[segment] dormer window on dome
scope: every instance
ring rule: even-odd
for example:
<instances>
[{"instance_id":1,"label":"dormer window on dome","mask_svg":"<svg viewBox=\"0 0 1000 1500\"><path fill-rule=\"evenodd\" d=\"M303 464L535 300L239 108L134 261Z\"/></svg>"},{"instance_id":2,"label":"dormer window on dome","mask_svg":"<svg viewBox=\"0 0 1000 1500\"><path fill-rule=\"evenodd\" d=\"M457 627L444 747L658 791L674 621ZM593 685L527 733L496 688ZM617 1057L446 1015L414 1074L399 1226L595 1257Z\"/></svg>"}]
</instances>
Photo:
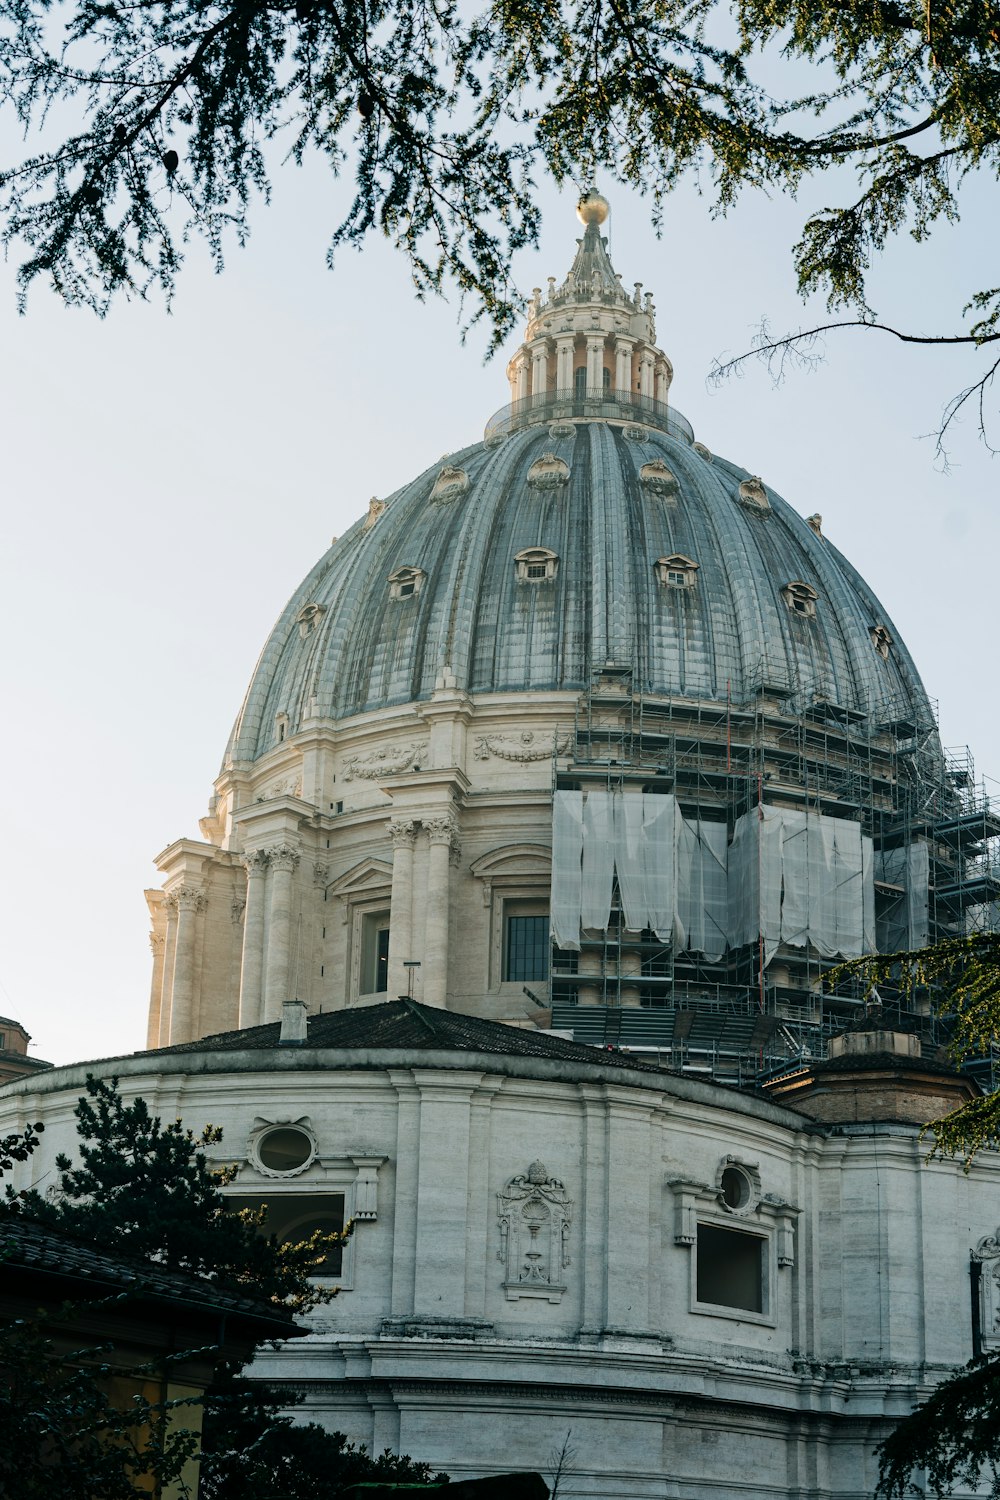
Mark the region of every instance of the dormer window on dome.
<instances>
[{"instance_id":1,"label":"dormer window on dome","mask_svg":"<svg viewBox=\"0 0 1000 1500\"><path fill-rule=\"evenodd\" d=\"M391 600L404 600L414 597L419 594L427 575L421 568L412 566L402 566L389 575L389 592Z\"/></svg>"},{"instance_id":2,"label":"dormer window on dome","mask_svg":"<svg viewBox=\"0 0 1000 1500\"><path fill-rule=\"evenodd\" d=\"M682 554L674 554L658 559L654 566L657 579L661 586L677 589L688 589L694 587L699 564Z\"/></svg>"},{"instance_id":3,"label":"dormer window on dome","mask_svg":"<svg viewBox=\"0 0 1000 1500\"><path fill-rule=\"evenodd\" d=\"M892 637L884 625L878 624L870 627L869 633L875 650L883 660L888 661L893 643Z\"/></svg>"},{"instance_id":4,"label":"dormer window on dome","mask_svg":"<svg viewBox=\"0 0 1000 1500\"><path fill-rule=\"evenodd\" d=\"M810 585L802 581L791 581L782 590L782 594L789 609L794 613L806 618L814 618L816 614L816 603L818 595L815 589Z\"/></svg>"},{"instance_id":5,"label":"dormer window on dome","mask_svg":"<svg viewBox=\"0 0 1000 1500\"><path fill-rule=\"evenodd\" d=\"M468 474L460 468L447 465L440 470L432 490L430 498L433 503L451 503L461 498L467 491L470 483Z\"/></svg>"},{"instance_id":6,"label":"dormer window on dome","mask_svg":"<svg viewBox=\"0 0 1000 1500\"><path fill-rule=\"evenodd\" d=\"M662 459L657 458L641 466L639 475L640 483L648 493L664 499L675 499L679 491L678 481L673 472Z\"/></svg>"},{"instance_id":7,"label":"dormer window on dome","mask_svg":"<svg viewBox=\"0 0 1000 1500\"><path fill-rule=\"evenodd\" d=\"M303 606L296 616L296 622L298 626L300 637L304 639L310 635L318 624L326 609L325 605L310 602Z\"/></svg>"},{"instance_id":8,"label":"dormer window on dome","mask_svg":"<svg viewBox=\"0 0 1000 1500\"><path fill-rule=\"evenodd\" d=\"M763 482L757 475L740 482L738 493L740 503L749 510L764 513L770 512L771 506Z\"/></svg>"},{"instance_id":9,"label":"dormer window on dome","mask_svg":"<svg viewBox=\"0 0 1000 1500\"><path fill-rule=\"evenodd\" d=\"M558 570L559 557L549 549L537 547L524 549L514 557L517 582L538 583L554 579Z\"/></svg>"},{"instance_id":10,"label":"dormer window on dome","mask_svg":"<svg viewBox=\"0 0 1000 1500\"><path fill-rule=\"evenodd\" d=\"M568 484L570 473L569 464L551 452L546 452L530 466L527 476L527 483L534 489L545 491L558 489Z\"/></svg>"}]
</instances>

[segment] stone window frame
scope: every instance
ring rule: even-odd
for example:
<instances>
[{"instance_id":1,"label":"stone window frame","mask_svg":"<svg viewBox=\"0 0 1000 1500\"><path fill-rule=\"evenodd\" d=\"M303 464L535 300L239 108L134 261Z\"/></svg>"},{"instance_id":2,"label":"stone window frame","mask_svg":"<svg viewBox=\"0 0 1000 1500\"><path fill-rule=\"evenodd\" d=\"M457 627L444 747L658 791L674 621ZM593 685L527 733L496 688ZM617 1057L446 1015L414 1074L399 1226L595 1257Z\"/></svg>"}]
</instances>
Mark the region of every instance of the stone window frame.
<instances>
[{"instance_id":1,"label":"stone window frame","mask_svg":"<svg viewBox=\"0 0 1000 1500\"><path fill-rule=\"evenodd\" d=\"M503 979L507 908L518 905L523 909L517 915L539 915L550 912L551 886L551 849L545 846L523 843L495 848L471 865L472 876L481 881L483 902L489 913L486 985L488 993L522 993L523 981ZM549 981L534 981L538 985L548 985ZM534 913L526 909L532 906L538 907Z\"/></svg>"},{"instance_id":2,"label":"stone window frame","mask_svg":"<svg viewBox=\"0 0 1000 1500\"><path fill-rule=\"evenodd\" d=\"M789 611L803 619L815 619L817 612L818 591L811 585L803 580L792 580L783 586L781 593Z\"/></svg>"},{"instance_id":3,"label":"stone window frame","mask_svg":"<svg viewBox=\"0 0 1000 1500\"><path fill-rule=\"evenodd\" d=\"M378 1173L389 1157L369 1148L332 1153L324 1151L308 1115L295 1119L267 1120L257 1116L253 1122L235 1181L222 1190L227 1199L299 1197L308 1196L314 1200L303 1220L322 1212L326 1198L342 1195L344 1202L344 1223L373 1222L378 1218ZM290 1173L262 1172L255 1149L256 1143L271 1130L282 1126L303 1130L316 1141L316 1151L307 1166ZM334 1279L342 1291L353 1291L355 1282L355 1259L358 1234L356 1229L343 1247L341 1272Z\"/></svg>"},{"instance_id":4,"label":"stone window frame","mask_svg":"<svg viewBox=\"0 0 1000 1500\"><path fill-rule=\"evenodd\" d=\"M426 572L416 565L403 565L388 575L390 601L402 601L419 596L427 577Z\"/></svg>"},{"instance_id":5,"label":"stone window frame","mask_svg":"<svg viewBox=\"0 0 1000 1500\"><path fill-rule=\"evenodd\" d=\"M344 968L347 982L344 997L345 1003L350 1005L369 992L360 990L364 919L384 911L391 912L391 865L383 861L366 859L350 869L345 874L325 888L326 897L334 897L343 903L343 921L347 928L347 950Z\"/></svg>"},{"instance_id":6,"label":"stone window frame","mask_svg":"<svg viewBox=\"0 0 1000 1500\"><path fill-rule=\"evenodd\" d=\"M517 582L536 584L551 581L556 577L559 565L559 556L548 548L537 546L523 549L514 556Z\"/></svg>"},{"instance_id":7,"label":"stone window frame","mask_svg":"<svg viewBox=\"0 0 1000 1500\"><path fill-rule=\"evenodd\" d=\"M682 554L674 554L656 559L654 569L658 583L661 587L681 590L692 589L696 584L700 565L692 559Z\"/></svg>"},{"instance_id":8,"label":"stone window frame","mask_svg":"<svg viewBox=\"0 0 1000 1500\"><path fill-rule=\"evenodd\" d=\"M305 639L316 629L326 611L326 605L312 601L302 606L295 616L295 622L298 626L300 638Z\"/></svg>"},{"instance_id":9,"label":"stone window frame","mask_svg":"<svg viewBox=\"0 0 1000 1500\"><path fill-rule=\"evenodd\" d=\"M712 1184L688 1178L671 1178L667 1184L674 1196L674 1244L689 1250L689 1313L772 1327L777 1326L778 1272L795 1267L795 1222L802 1210L777 1195L761 1191L759 1164L729 1154L719 1161ZM697 1292L697 1237L699 1224L741 1232L762 1240L762 1312L698 1301ZM747 1200L734 1209L724 1198L723 1173L734 1169L744 1176L750 1190Z\"/></svg>"}]
</instances>

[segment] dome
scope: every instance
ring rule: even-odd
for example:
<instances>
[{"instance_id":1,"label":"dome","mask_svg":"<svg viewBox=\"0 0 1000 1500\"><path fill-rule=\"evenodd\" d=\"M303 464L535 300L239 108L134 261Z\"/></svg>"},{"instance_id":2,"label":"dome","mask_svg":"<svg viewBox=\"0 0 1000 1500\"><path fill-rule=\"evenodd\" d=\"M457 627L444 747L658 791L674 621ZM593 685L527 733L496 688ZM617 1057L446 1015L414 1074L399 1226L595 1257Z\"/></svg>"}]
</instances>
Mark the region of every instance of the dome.
<instances>
[{"instance_id":1,"label":"dome","mask_svg":"<svg viewBox=\"0 0 1000 1500\"><path fill-rule=\"evenodd\" d=\"M841 553L766 483L693 442L676 412L630 424L609 400L602 416L550 421L557 408L519 426L516 416L493 428L486 441L460 449L382 502L332 546L291 597L260 658L229 747L233 761L251 763L273 748L285 719L292 735L310 718L334 720L428 698L441 681L470 694L579 692L605 664L628 665L634 687L650 694L739 703L766 686L799 710L819 698L877 722L904 719L930 724L932 717L918 674L884 608ZM522 553L548 558L550 577L525 580Z\"/></svg>"}]
</instances>

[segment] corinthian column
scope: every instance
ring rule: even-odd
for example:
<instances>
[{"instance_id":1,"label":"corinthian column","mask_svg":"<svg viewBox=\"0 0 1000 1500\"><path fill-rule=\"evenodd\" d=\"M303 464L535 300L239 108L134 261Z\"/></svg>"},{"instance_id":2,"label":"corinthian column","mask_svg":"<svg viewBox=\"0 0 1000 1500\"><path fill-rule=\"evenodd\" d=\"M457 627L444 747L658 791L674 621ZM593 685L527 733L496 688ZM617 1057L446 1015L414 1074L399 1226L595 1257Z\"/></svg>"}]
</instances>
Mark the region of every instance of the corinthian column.
<instances>
[{"instance_id":1,"label":"corinthian column","mask_svg":"<svg viewBox=\"0 0 1000 1500\"><path fill-rule=\"evenodd\" d=\"M177 916L169 1033L170 1045L193 1040L193 1002L194 998L196 915L205 905L205 893L200 887L184 886L168 895L167 900L174 906Z\"/></svg>"},{"instance_id":2,"label":"corinthian column","mask_svg":"<svg viewBox=\"0 0 1000 1500\"><path fill-rule=\"evenodd\" d=\"M290 846L279 846L268 851L271 872L269 915L264 981L264 1023L281 1020L283 1000L294 998L289 992L289 972L293 873L299 861L299 852Z\"/></svg>"},{"instance_id":3,"label":"corinthian column","mask_svg":"<svg viewBox=\"0 0 1000 1500\"><path fill-rule=\"evenodd\" d=\"M412 820L402 819L389 823L389 832L393 847L387 992L392 997L404 994L408 988L404 961L413 958L412 940L413 855L415 839L415 824Z\"/></svg>"},{"instance_id":4,"label":"corinthian column","mask_svg":"<svg viewBox=\"0 0 1000 1500\"><path fill-rule=\"evenodd\" d=\"M247 851L242 858L247 877L247 886L241 967L238 1026L244 1028L260 1024L261 1019L265 910L265 881L267 865L267 853L260 849Z\"/></svg>"},{"instance_id":5,"label":"corinthian column","mask_svg":"<svg viewBox=\"0 0 1000 1500\"><path fill-rule=\"evenodd\" d=\"M422 992L425 1003L442 1007L446 1006L450 901L450 864L452 847L457 835L457 827L454 817L450 814L423 822L429 837L429 853L426 925Z\"/></svg>"}]
</instances>

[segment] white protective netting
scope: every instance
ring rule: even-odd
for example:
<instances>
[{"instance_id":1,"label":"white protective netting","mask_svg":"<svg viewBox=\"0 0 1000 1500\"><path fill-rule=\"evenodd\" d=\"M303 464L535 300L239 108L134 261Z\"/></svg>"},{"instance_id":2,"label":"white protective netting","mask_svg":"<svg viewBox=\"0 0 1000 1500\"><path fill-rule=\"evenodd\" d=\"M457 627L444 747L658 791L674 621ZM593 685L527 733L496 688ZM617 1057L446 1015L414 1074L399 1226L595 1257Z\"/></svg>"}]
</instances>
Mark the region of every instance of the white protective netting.
<instances>
[{"instance_id":1,"label":"white protective netting","mask_svg":"<svg viewBox=\"0 0 1000 1500\"><path fill-rule=\"evenodd\" d=\"M880 946L883 951L890 952L926 946L930 938L929 915L929 850L925 840L917 839L906 845L879 851L875 857L875 879L889 887L901 891L899 899L890 903L880 923Z\"/></svg>"},{"instance_id":2,"label":"white protective netting","mask_svg":"<svg viewBox=\"0 0 1000 1500\"><path fill-rule=\"evenodd\" d=\"M872 842L854 821L829 817L810 810L759 807L739 818L728 848L725 824L685 820L672 795L558 791L554 799L551 922L554 943L560 948L579 949L581 929L603 931L610 920L614 876L617 871L624 927L633 933L651 929L659 940L718 961L726 950L764 939L765 961L769 962L780 944L798 948L809 946L823 957L855 957L875 949L874 862ZM926 852L923 848L924 908L926 912Z\"/></svg>"}]
</instances>

